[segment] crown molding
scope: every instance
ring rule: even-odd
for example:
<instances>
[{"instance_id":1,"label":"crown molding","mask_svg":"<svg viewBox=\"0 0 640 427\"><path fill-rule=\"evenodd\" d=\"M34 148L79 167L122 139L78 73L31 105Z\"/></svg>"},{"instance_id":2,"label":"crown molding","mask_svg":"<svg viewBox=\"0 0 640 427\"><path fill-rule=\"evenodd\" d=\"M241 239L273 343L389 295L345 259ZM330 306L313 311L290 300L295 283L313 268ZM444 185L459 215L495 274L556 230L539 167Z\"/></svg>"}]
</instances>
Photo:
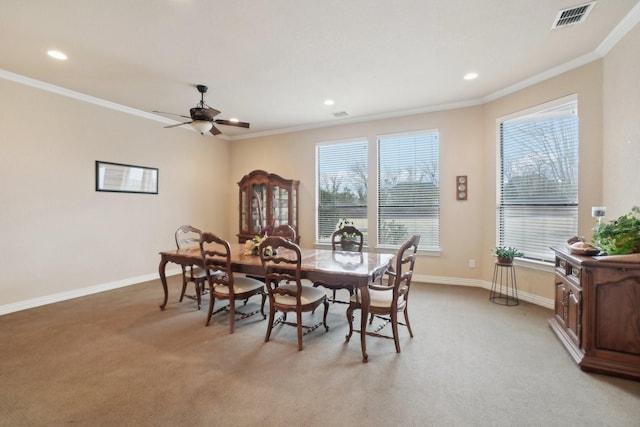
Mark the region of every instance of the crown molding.
<instances>
[{"instance_id":1,"label":"crown molding","mask_svg":"<svg viewBox=\"0 0 640 427\"><path fill-rule=\"evenodd\" d=\"M480 105L500 98L589 63L603 57L632 29L640 22L640 2L638 2L605 38L593 52L587 54L481 98L453 103L428 106L416 109L399 111L375 115L340 119L339 122L333 121L310 124L234 136L218 135L219 138L230 141L262 137L329 127L335 127L345 125L421 114ZM177 124L178 122L167 118L81 93L24 76L0 69L0 78L12 81L78 100L169 125ZM184 127L190 130L196 132L190 127Z\"/></svg>"},{"instance_id":2,"label":"crown molding","mask_svg":"<svg viewBox=\"0 0 640 427\"><path fill-rule=\"evenodd\" d=\"M630 31L640 22L640 2L638 2L629 12L607 36L595 50L602 58Z\"/></svg>"}]
</instances>

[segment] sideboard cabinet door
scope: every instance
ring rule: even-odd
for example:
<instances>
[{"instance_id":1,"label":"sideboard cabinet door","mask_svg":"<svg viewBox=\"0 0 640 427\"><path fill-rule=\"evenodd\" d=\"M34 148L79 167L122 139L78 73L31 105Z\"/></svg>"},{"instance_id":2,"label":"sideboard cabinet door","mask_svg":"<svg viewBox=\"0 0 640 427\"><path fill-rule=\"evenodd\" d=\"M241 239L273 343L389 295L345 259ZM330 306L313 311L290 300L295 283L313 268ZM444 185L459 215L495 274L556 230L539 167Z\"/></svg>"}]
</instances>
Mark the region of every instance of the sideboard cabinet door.
<instances>
[{"instance_id":1,"label":"sideboard cabinet door","mask_svg":"<svg viewBox=\"0 0 640 427\"><path fill-rule=\"evenodd\" d=\"M570 254L566 248L553 247L556 254L554 315L549 321L550 327L577 363L583 370L625 377L640 381L640 263L635 255L626 258L612 257L591 257Z\"/></svg>"}]
</instances>

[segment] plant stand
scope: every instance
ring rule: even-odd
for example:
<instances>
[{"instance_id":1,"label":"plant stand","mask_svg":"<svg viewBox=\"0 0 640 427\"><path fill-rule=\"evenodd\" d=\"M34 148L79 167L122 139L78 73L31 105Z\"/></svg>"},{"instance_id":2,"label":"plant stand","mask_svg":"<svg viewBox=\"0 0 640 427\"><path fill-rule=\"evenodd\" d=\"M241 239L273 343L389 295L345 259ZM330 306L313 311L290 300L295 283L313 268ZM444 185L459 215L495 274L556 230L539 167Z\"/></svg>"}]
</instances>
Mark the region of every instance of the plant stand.
<instances>
[{"instance_id":1,"label":"plant stand","mask_svg":"<svg viewBox=\"0 0 640 427\"><path fill-rule=\"evenodd\" d=\"M509 306L514 306L519 304L515 271L513 263L507 263L496 261L494 267L494 271L489 300L494 303Z\"/></svg>"}]
</instances>

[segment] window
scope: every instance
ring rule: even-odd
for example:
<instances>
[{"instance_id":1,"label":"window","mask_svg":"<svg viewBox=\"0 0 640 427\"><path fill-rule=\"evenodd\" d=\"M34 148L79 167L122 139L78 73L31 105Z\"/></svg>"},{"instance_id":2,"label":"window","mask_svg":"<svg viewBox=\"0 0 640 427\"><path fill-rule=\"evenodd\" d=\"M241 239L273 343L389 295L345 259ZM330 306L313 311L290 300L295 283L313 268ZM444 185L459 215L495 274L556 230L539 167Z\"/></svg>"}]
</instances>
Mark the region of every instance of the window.
<instances>
[{"instance_id":1,"label":"window","mask_svg":"<svg viewBox=\"0 0 640 427\"><path fill-rule=\"evenodd\" d=\"M378 138L378 246L398 247L412 235L417 234L421 235L420 247L426 250L440 250L440 228L439 211L440 201L439 178L439 136L437 131L423 131L414 133L382 136Z\"/></svg>"},{"instance_id":2,"label":"window","mask_svg":"<svg viewBox=\"0 0 640 427\"><path fill-rule=\"evenodd\" d=\"M498 215L499 219L498 244L518 247L524 254L524 258L553 262L553 253L548 247L564 243L570 237L577 234L578 208L578 127L577 100L573 96L571 101L542 106L532 111L499 122L500 156L499 169Z\"/></svg>"},{"instance_id":3,"label":"window","mask_svg":"<svg viewBox=\"0 0 640 427\"><path fill-rule=\"evenodd\" d=\"M366 242L367 238L367 188L368 170L367 166L368 150L368 144L366 140L352 141L317 145L317 164L317 229L316 233L318 242L329 242L331 236L341 218L347 218L353 222L355 227L362 231Z\"/></svg>"}]
</instances>

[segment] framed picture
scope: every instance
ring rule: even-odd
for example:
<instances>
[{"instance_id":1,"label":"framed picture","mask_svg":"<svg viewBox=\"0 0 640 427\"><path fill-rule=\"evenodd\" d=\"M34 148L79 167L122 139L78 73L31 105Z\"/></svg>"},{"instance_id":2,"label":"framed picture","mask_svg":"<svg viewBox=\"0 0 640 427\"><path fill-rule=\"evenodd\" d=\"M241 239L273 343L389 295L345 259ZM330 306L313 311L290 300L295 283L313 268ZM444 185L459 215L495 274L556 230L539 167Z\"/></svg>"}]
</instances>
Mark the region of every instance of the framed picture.
<instances>
[{"instance_id":1,"label":"framed picture","mask_svg":"<svg viewBox=\"0 0 640 427\"><path fill-rule=\"evenodd\" d=\"M153 168L100 161L96 161L95 166L95 179L96 191L109 192L141 193L148 194L158 194L158 168Z\"/></svg>"}]
</instances>

